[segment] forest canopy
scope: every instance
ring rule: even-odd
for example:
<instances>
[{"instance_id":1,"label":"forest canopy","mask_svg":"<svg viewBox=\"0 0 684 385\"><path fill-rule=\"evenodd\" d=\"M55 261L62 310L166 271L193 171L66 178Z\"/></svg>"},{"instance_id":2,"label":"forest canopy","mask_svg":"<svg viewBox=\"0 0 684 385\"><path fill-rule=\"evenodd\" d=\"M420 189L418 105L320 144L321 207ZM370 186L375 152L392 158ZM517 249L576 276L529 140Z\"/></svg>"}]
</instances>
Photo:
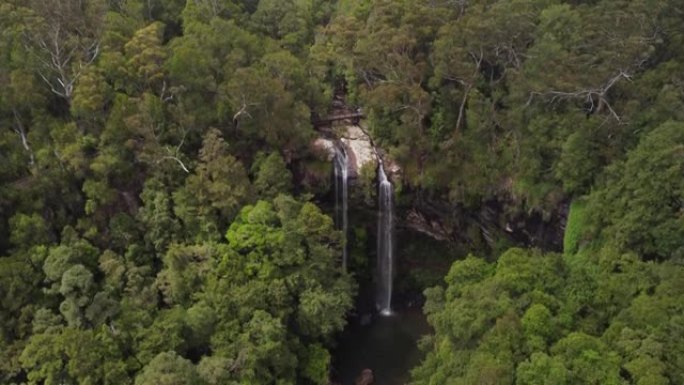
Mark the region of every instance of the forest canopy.
<instances>
[{"instance_id":1,"label":"forest canopy","mask_svg":"<svg viewBox=\"0 0 684 385\"><path fill-rule=\"evenodd\" d=\"M348 106L362 106L372 141L401 168L398 202L409 208L427 203L440 207L444 222L463 223L494 203L501 208L500 229L519 217L563 218L564 250L543 250L502 237L483 247L479 228L462 236L470 255L455 262L439 285L426 290L424 310L435 332L421 340L426 359L411 373L413 384L621 384L684 384L684 7L679 0L85 0L0 0L0 295L0 382L8 384L328 384L335 335L344 329L363 273L342 271L339 260L346 236L336 229L319 187L302 182L315 154L310 143L319 135L311 121L329 113L335 96L343 93Z\"/></svg>"}]
</instances>

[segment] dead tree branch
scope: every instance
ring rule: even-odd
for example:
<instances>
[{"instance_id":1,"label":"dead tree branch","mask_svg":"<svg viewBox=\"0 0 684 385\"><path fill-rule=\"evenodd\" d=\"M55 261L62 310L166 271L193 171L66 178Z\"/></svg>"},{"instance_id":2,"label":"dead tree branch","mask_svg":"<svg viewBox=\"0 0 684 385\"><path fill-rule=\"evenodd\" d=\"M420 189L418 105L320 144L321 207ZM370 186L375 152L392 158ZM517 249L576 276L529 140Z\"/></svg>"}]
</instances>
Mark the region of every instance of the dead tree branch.
<instances>
[{"instance_id":1,"label":"dead tree branch","mask_svg":"<svg viewBox=\"0 0 684 385\"><path fill-rule=\"evenodd\" d=\"M529 106L535 96L539 96L548 98L549 103L557 103L558 101L571 99L582 100L589 106L585 108L588 113L600 112L605 107L613 118L619 123L623 123L622 119L608 101L607 95L611 88L621 80L631 81L632 77L627 71L620 70L617 74L609 79L602 87L586 89L568 92L569 91L557 91L555 90L543 92L530 92L528 100L525 106Z\"/></svg>"},{"instance_id":2,"label":"dead tree branch","mask_svg":"<svg viewBox=\"0 0 684 385\"><path fill-rule=\"evenodd\" d=\"M252 118L251 114L247 111L248 103L247 105L245 97L246 96L242 95L242 105L240 109L234 114L233 119L233 125L236 130L239 126L241 116L244 115L251 119Z\"/></svg>"},{"instance_id":3,"label":"dead tree branch","mask_svg":"<svg viewBox=\"0 0 684 385\"><path fill-rule=\"evenodd\" d=\"M21 121L19 114L16 109L13 108L13 112L15 123L12 129L20 136L22 144L25 150L29 155L30 159L29 161L29 165L34 165L34 155L32 150L28 142L27 133L23 124Z\"/></svg>"},{"instance_id":4,"label":"dead tree branch","mask_svg":"<svg viewBox=\"0 0 684 385\"><path fill-rule=\"evenodd\" d=\"M52 2L29 2L38 17L33 26L24 32L24 44L28 51L37 58L41 66L37 71L39 76L49 87L51 92L70 101L75 84L86 68L96 60L100 52L99 34L105 9L100 8L91 13L84 10L81 0L56 0Z\"/></svg>"}]
</instances>

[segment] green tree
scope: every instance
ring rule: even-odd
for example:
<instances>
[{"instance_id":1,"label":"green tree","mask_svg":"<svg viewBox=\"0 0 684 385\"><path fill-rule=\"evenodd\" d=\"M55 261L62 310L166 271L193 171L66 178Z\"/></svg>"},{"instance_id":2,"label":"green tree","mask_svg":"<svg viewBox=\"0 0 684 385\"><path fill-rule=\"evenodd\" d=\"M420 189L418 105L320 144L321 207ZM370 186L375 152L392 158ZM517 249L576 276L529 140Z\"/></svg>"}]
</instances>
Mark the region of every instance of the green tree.
<instances>
[{"instance_id":1,"label":"green tree","mask_svg":"<svg viewBox=\"0 0 684 385\"><path fill-rule=\"evenodd\" d=\"M38 0L27 2L29 19L25 26L28 39L27 49L38 58L36 71L53 93L69 101L72 97L75 83L82 74L84 68L90 65L97 59L99 52L99 42L102 22L106 8L103 1L94 1L87 4L83 4L77 1L65 0L54 3Z\"/></svg>"},{"instance_id":2,"label":"green tree","mask_svg":"<svg viewBox=\"0 0 684 385\"><path fill-rule=\"evenodd\" d=\"M115 345L111 345L106 337L91 330L82 330L66 328L32 336L21 355L20 360L27 373L29 384L58 384L62 383L75 384L91 383L116 384L123 384L130 383L128 376L120 365L121 353Z\"/></svg>"},{"instance_id":3,"label":"green tree","mask_svg":"<svg viewBox=\"0 0 684 385\"><path fill-rule=\"evenodd\" d=\"M132 38L124 47L126 58L126 72L133 85L137 86L139 90L146 89L150 89L157 90L164 78L163 65L165 58L165 53L162 47L161 37L163 26L161 23L155 22L135 32Z\"/></svg>"},{"instance_id":4,"label":"green tree","mask_svg":"<svg viewBox=\"0 0 684 385\"><path fill-rule=\"evenodd\" d=\"M202 384L201 379L197 373L195 367L190 361L179 356L174 352L164 352L159 354L147 364L141 373L135 378L135 385L149 385L153 384L168 385L191 385Z\"/></svg>"},{"instance_id":5,"label":"green tree","mask_svg":"<svg viewBox=\"0 0 684 385\"><path fill-rule=\"evenodd\" d=\"M228 149L228 144L224 141L220 132L216 129L211 129L205 136L199 156L199 163L195 172L187 178L183 187L174 193L174 212L181 219L189 237L201 240L216 240L222 228L233 219L242 205L249 201L251 185L244 167L241 162L231 155Z\"/></svg>"},{"instance_id":6,"label":"green tree","mask_svg":"<svg viewBox=\"0 0 684 385\"><path fill-rule=\"evenodd\" d=\"M272 0L264 0L258 2L257 8L250 18L254 28L275 39L281 40L283 45L295 51L301 51L311 39L312 35L312 8L313 2L305 2L293 0L280 1Z\"/></svg>"},{"instance_id":7,"label":"green tree","mask_svg":"<svg viewBox=\"0 0 684 385\"><path fill-rule=\"evenodd\" d=\"M557 357L549 357L546 353L536 352L531 355L529 360L522 363L518 366L516 374L516 385L542 385L550 383L562 385L569 384L568 375L568 371L565 367L563 361Z\"/></svg>"},{"instance_id":8,"label":"green tree","mask_svg":"<svg viewBox=\"0 0 684 385\"><path fill-rule=\"evenodd\" d=\"M228 245L208 277L204 292L199 297L204 305L216 310L214 332L210 339L214 358L201 365L207 370L220 362L222 357L232 363L230 373L216 374L221 378L230 378L240 382L270 382L276 379L293 383L298 375L310 377L322 373L322 363L297 341L301 339L322 341L344 326L344 315L351 306L352 285L349 277L341 272L336 250L340 240L330 218L311 203L302 203L281 194L271 203L261 201L253 206L246 206L227 231ZM311 363L298 365L298 360ZM285 325L296 325L292 330ZM313 365L318 365L315 373Z\"/></svg>"},{"instance_id":9,"label":"green tree","mask_svg":"<svg viewBox=\"0 0 684 385\"><path fill-rule=\"evenodd\" d=\"M178 221L173 215L173 203L170 195L163 184L158 180L149 178L141 194L143 205L138 213L139 220L145 227L145 238L147 242L153 245L155 250L159 252L163 252L179 232L180 228Z\"/></svg>"},{"instance_id":10,"label":"green tree","mask_svg":"<svg viewBox=\"0 0 684 385\"><path fill-rule=\"evenodd\" d=\"M592 213L590 217L596 233L623 249L631 249L645 255L665 258L682 255L684 235L684 224L681 212L684 195L684 182L680 176L684 171L684 158L680 155L684 144L684 125L678 122L666 122L644 137L637 147L629 153L625 161L617 163L610 168L608 178L602 186L591 196L588 211Z\"/></svg>"},{"instance_id":11,"label":"green tree","mask_svg":"<svg viewBox=\"0 0 684 385\"><path fill-rule=\"evenodd\" d=\"M22 213L18 213L9 219L9 224L12 231L10 235L10 242L17 247L23 249L27 249L34 245L44 245L50 243L51 235L48 226L43 217L37 214L27 215Z\"/></svg>"},{"instance_id":12,"label":"green tree","mask_svg":"<svg viewBox=\"0 0 684 385\"><path fill-rule=\"evenodd\" d=\"M256 169L254 183L254 188L263 199L273 199L279 194L285 194L290 193L292 186L292 174L287 168L283 159L279 154L274 152L265 157L265 155L257 156L257 160L253 163L253 170Z\"/></svg>"},{"instance_id":13,"label":"green tree","mask_svg":"<svg viewBox=\"0 0 684 385\"><path fill-rule=\"evenodd\" d=\"M622 384L623 382L619 373L620 368L618 355L597 338L581 333L571 333L552 347L551 352L562 360L567 368L569 380L570 384Z\"/></svg>"}]
</instances>

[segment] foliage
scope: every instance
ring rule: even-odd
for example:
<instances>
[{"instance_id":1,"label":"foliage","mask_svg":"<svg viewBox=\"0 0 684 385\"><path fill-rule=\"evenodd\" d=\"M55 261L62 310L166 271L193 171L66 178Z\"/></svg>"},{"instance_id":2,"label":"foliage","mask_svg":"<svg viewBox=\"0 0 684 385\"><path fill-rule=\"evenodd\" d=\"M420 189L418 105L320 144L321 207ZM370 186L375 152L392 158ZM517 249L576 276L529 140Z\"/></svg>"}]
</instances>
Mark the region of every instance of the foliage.
<instances>
[{"instance_id":1,"label":"foliage","mask_svg":"<svg viewBox=\"0 0 684 385\"><path fill-rule=\"evenodd\" d=\"M550 218L571 202L563 255L511 248L491 263L471 256L452 265L444 286L428 289L425 309L436 333L425 340L428 356L414 374L416 384L581 384L684 384L682 310L684 89L684 15L677 0L514 1L302 0L109 0L0 0L0 223L0 382L10 384L327 384L333 335L344 327L355 288L351 276L339 271L341 236L317 205L329 190L329 164L311 155L312 117L328 114L333 95L346 92L346 103L362 105L373 141L402 169L399 205L429 206L459 227L471 250L485 240L470 213L486 211L488 203L502 206L501 232L519 216ZM369 226L356 223L352 256L355 277L370 277L366 244L373 240ZM374 200L374 165L363 167L351 196L370 205ZM432 276L417 269L407 274L417 282L432 282Z\"/></svg>"},{"instance_id":2,"label":"foliage","mask_svg":"<svg viewBox=\"0 0 684 385\"><path fill-rule=\"evenodd\" d=\"M616 163L610 167L604 186L592 195L588 211L592 212L592 222L598 232L622 249L635 250L641 254L663 258L684 256L684 217L682 213L684 198L684 151L684 124L677 122L666 122L656 128L645 136L636 148L628 153L625 161Z\"/></svg>"},{"instance_id":3,"label":"foliage","mask_svg":"<svg viewBox=\"0 0 684 385\"><path fill-rule=\"evenodd\" d=\"M310 110L325 104L325 87L308 74L306 56L315 26L332 10L323 2L290 1L284 9L276 2L201 1L1 1L2 19L0 77L7 85L0 94L0 158L5 165L0 172L0 283L0 382L40 384L73 383L104 384L193 383L326 383L330 364L330 337L343 327L354 289L351 279L339 271L340 236L333 228L331 220L305 198L280 195L295 192L291 164L306 157L311 135Z\"/></svg>"},{"instance_id":4,"label":"foliage","mask_svg":"<svg viewBox=\"0 0 684 385\"><path fill-rule=\"evenodd\" d=\"M423 341L428 356L413 373L415 384L447 383L452 384L486 383L499 384L582 384L677 383L684 373L674 355L663 354L665 345L675 346L682 337L679 328L671 328L668 320L680 317L682 295L681 284L684 271L680 264L669 262L658 264L643 262L613 249L608 249L564 256L511 248L492 264L471 256L454 264L445 280L446 287L426 290L425 312L436 333Z\"/></svg>"},{"instance_id":5,"label":"foliage","mask_svg":"<svg viewBox=\"0 0 684 385\"><path fill-rule=\"evenodd\" d=\"M664 106L683 102L680 90L682 53L677 44L682 39L676 28L682 21L674 0L569 2L524 0L516 1L474 1L470 2L398 1L343 2L338 13L324 29L312 52L314 60L324 62L348 82L348 86L364 105L374 137L402 166L406 184L439 193L438 199L478 208L483 200L497 199L523 211L554 212L565 198L587 194L607 165L619 160L646 133L679 113L665 111Z\"/></svg>"},{"instance_id":6,"label":"foliage","mask_svg":"<svg viewBox=\"0 0 684 385\"><path fill-rule=\"evenodd\" d=\"M563 244L564 245L563 250L565 253L572 254L576 252L581 245L582 240L582 236L585 231L587 213L586 202L583 198L574 199L570 206L566 223Z\"/></svg>"},{"instance_id":7,"label":"foliage","mask_svg":"<svg viewBox=\"0 0 684 385\"><path fill-rule=\"evenodd\" d=\"M273 199L280 193L289 193L292 188L292 173L286 168L286 164L283 158L278 154L274 152L267 156L258 157L253 164L253 169L256 169L256 174L254 186L260 196L266 199Z\"/></svg>"}]
</instances>

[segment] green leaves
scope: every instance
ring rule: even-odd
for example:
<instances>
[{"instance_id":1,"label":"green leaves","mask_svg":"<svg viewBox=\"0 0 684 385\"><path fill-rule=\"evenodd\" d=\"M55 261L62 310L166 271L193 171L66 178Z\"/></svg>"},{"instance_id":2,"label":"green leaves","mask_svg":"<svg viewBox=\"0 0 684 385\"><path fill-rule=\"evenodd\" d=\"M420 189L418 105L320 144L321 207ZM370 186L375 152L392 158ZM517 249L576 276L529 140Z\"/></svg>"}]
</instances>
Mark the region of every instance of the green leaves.
<instances>
[{"instance_id":1,"label":"green leaves","mask_svg":"<svg viewBox=\"0 0 684 385\"><path fill-rule=\"evenodd\" d=\"M110 385L130 383L130 379L120 365L120 353L116 347L107 345L106 338L101 334L91 330L87 331L69 328L65 328L48 333L37 334L32 337L21 355L20 359L22 366L27 372L28 384L53 384L68 383L91 384L102 383Z\"/></svg>"},{"instance_id":2,"label":"green leaves","mask_svg":"<svg viewBox=\"0 0 684 385\"><path fill-rule=\"evenodd\" d=\"M321 385L326 384L329 380L328 375L329 377L330 354L324 347L318 344L317 344L307 346L306 354L304 357L303 363L304 369L302 370L303 376L312 382L312 383Z\"/></svg>"},{"instance_id":3,"label":"green leaves","mask_svg":"<svg viewBox=\"0 0 684 385\"><path fill-rule=\"evenodd\" d=\"M534 304L526 310L521 320L525 334L528 340L528 343L533 351L543 351L546 347L546 341L551 338L555 334L551 311L543 305L539 304Z\"/></svg>"},{"instance_id":4,"label":"green leaves","mask_svg":"<svg viewBox=\"0 0 684 385\"><path fill-rule=\"evenodd\" d=\"M220 131L213 129L206 134L199 156L200 161L195 172L186 179L185 186L174 193L174 212L182 221L189 239L202 240L217 240L223 227L233 219L242 205L249 201L251 186L244 165L228 152L228 145L223 139Z\"/></svg>"},{"instance_id":5,"label":"green leaves","mask_svg":"<svg viewBox=\"0 0 684 385\"><path fill-rule=\"evenodd\" d=\"M127 59L126 64L126 72L134 84L138 84L140 88L150 88L154 89L159 86L164 76L162 65L165 59L165 53L161 46L161 37L163 25L157 22L149 25L135 32L132 38L124 47L125 54Z\"/></svg>"},{"instance_id":6,"label":"green leaves","mask_svg":"<svg viewBox=\"0 0 684 385\"><path fill-rule=\"evenodd\" d=\"M511 249L502 255L496 263L489 264L472 256L454 263L446 279L447 287L427 289L425 310L436 334L423 342L428 357L413 373L414 384L452 383L567 384L658 384L675 383L683 375L676 355L680 352L681 328L669 326L683 306L679 305L681 294L682 267L670 262L658 265L641 261L633 254L623 254L607 248L599 250L585 249L578 255L544 255L532 250Z\"/></svg>"},{"instance_id":7,"label":"green leaves","mask_svg":"<svg viewBox=\"0 0 684 385\"><path fill-rule=\"evenodd\" d=\"M193 293L203 288L206 283L206 276L218 262L219 256L224 249L219 245L203 244L205 245L189 246L172 245L163 258L165 269L161 271L157 278L157 283L165 297L165 301L170 304L176 304L187 305L191 302Z\"/></svg>"},{"instance_id":8,"label":"green leaves","mask_svg":"<svg viewBox=\"0 0 684 385\"><path fill-rule=\"evenodd\" d=\"M499 205L505 213L490 224L501 229L526 216L556 217L570 199L588 195L586 206L575 202L567 224L565 256L512 248L493 263L471 256L453 265L442 288L428 289L425 310L437 333L424 342L431 351L416 373L417 383L448 384L622 384L684 384L681 286L682 228L683 120L681 6L674 0L561 1L547 0L480 1L162 0L92 1L6 0L0 7L0 154L0 382L39 384L129 384L136 383L279 384L326 383L331 359L326 349L332 334L343 328L355 288L351 277L340 271L339 250L342 240L331 219L305 197L313 191L322 196L328 187L300 181L300 166L309 156L313 116L328 114L334 88L345 91L348 105L362 104L373 140L401 167L406 202L438 203L453 224L479 239L480 227L464 223L486 205ZM357 266L365 266L364 229L357 228ZM366 193L373 184L373 167L361 170ZM327 163L320 162L317 173L327 175Z\"/></svg>"},{"instance_id":9,"label":"green leaves","mask_svg":"<svg viewBox=\"0 0 684 385\"><path fill-rule=\"evenodd\" d=\"M200 385L203 383L197 373L194 366L190 361L179 356L174 352L164 352L157 355L144 369L141 374L136 377L135 381L135 385L151 385L155 384L162 385Z\"/></svg>"},{"instance_id":10,"label":"green leaves","mask_svg":"<svg viewBox=\"0 0 684 385\"><path fill-rule=\"evenodd\" d=\"M572 333L560 340L550 351L559 357L568 369L568 373L572 383L599 384L609 384L616 385L623 384L624 380L620 378L619 370L620 370L618 355L614 352L609 351L608 347L597 338L581 333Z\"/></svg>"},{"instance_id":11,"label":"green leaves","mask_svg":"<svg viewBox=\"0 0 684 385\"><path fill-rule=\"evenodd\" d=\"M568 375L568 371L561 359L557 357L550 357L544 353L536 352L531 355L530 359L520 364L517 369L516 374L516 384L523 385L544 385L550 383L561 385L569 384Z\"/></svg>"},{"instance_id":12,"label":"green leaves","mask_svg":"<svg viewBox=\"0 0 684 385\"><path fill-rule=\"evenodd\" d=\"M258 2L257 10L250 17L255 29L262 31L268 36L281 41L283 45L290 48L294 51L302 50L312 37L312 15L311 2L307 2L292 0L263 0Z\"/></svg>"},{"instance_id":13,"label":"green leaves","mask_svg":"<svg viewBox=\"0 0 684 385\"><path fill-rule=\"evenodd\" d=\"M594 233L623 249L631 249L647 256L665 258L682 255L684 244L684 218L681 213L684 196L684 182L681 177L684 172L684 157L682 153L684 146L684 125L678 122L667 122L655 129L645 137L635 149L629 153L626 160L611 167L608 178L602 188L592 195L588 209L592 213L591 220L595 228Z\"/></svg>"},{"instance_id":14,"label":"green leaves","mask_svg":"<svg viewBox=\"0 0 684 385\"><path fill-rule=\"evenodd\" d=\"M341 272L336 249L339 235L334 229L332 220L311 203L298 201L286 195L280 195L272 202L261 201L244 207L226 232L227 244L205 242L194 245L171 244L163 257L163 267L155 279L165 302L174 308L153 313L155 318L131 321L131 325L143 323L145 330L132 332L130 336L136 343L136 357L143 363L151 360L137 381L152 375L144 374L158 366L154 354L171 350L186 355L191 352L200 352L202 359L197 369L198 375L210 384L227 383L270 383L277 380L295 384L298 378L306 377L319 382L328 371L329 356L304 348L299 341L322 341L345 326L344 314L351 308L353 287L350 277ZM119 274L124 267L110 254L100 262L109 274ZM208 158L222 147L205 146L201 154Z\"/></svg>"},{"instance_id":15,"label":"green leaves","mask_svg":"<svg viewBox=\"0 0 684 385\"><path fill-rule=\"evenodd\" d=\"M10 237L10 242L20 249L27 249L34 245L49 244L51 236L49 232L48 226L44 219L38 214L27 215L22 213L19 213L9 219L9 223L12 230Z\"/></svg>"},{"instance_id":16,"label":"green leaves","mask_svg":"<svg viewBox=\"0 0 684 385\"><path fill-rule=\"evenodd\" d=\"M111 88L103 74L92 67L88 67L86 71L81 75L75 87L71 107L71 111L74 116L85 119L94 118L102 118L106 106L113 96Z\"/></svg>"},{"instance_id":17,"label":"green leaves","mask_svg":"<svg viewBox=\"0 0 684 385\"><path fill-rule=\"evenodd\" d=\"M257 169L256 173L256 177L254 181L254 187L263 199L273 199L279 194L288 194L292 188L292 173L286 167L284 160L279 154L274 152L267 156L262 154L261 159L256 159L252 167Z\"/></svg>"},{"instance_id":18,"label":"green leaves","mask_svg":"<svg viewBox=\"0 0 684 385\"><path fill-rule=\"evenodd\" d=\"M347 310L351 308L352 304L348 294L351 289L349 284L338 284L334 287L326 290L321 287L308 288L303 291L300 296L298 308L297 321L302 330L305 334L313 337L322 338L342 329L345 325L344 318L339 316L346 313Z\"/></svg>"}]
</instances>

